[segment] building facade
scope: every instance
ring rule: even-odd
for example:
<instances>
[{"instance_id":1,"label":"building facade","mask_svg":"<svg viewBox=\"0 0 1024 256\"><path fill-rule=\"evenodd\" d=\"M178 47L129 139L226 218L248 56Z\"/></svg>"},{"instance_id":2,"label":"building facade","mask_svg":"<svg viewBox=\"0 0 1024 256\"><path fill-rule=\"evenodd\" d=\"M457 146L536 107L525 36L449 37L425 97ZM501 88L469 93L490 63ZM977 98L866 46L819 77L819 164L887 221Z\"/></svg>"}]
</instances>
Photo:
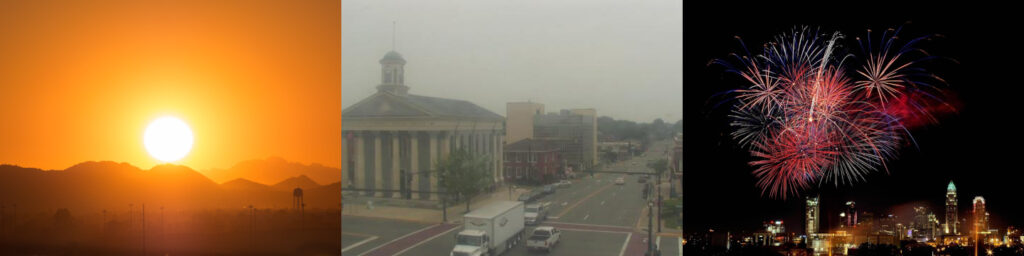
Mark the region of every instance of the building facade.
<instances>
[{"instance_id":1,"label":"building facade","mask_svg":"<svg viewBox=\"0 0 1024 256\"><path fill-rule=\"evenodd\" d=\"M381 82L377 87L377 92L342 111L342 184L349 188L371 190L359 192L369 196L401 198L396 191L404 188L419 192L411 194L412 199L437 200L438 196L437 178L432 173L433 166L440 159L459 148L488 157L492 163L487 170L495 183L502 183L502 163L504 136L504 117L466 101L408 94L409 88L404 82L404 72L405 58L392 50L381 59Z\"/></svg>"},{"instance_id":2,"label":"building facade","mask_svg":"<svg viewBox=\"0 0 1024 256\"><path fill-rule=\"evenodd\" d=\"M506 145L504 149L504 167L506 175L505 180L511 179L516 181L539 182L543 184L550 183L559 178L564 177L564 162L560 156L560 149L554 144L548 141L529 139L522 139L517 142Z\"/></svg>"},{"instance_id":3,"label":"building facade","mask_svg":"<svg viewBox=\"0 0 1024 256\"><path fill-rule=\"evenodd\" d=\"M806 234L809 239L818 233L818 228L820 224L820 219L819 212L820 214L819 200L819 196L815 196L813 197L807 197L806 202Z\"/></svg>"},{"instance_id":4,"label":"building facade","mask_svg":"<svg viewBox=\"0 0 1024 256\"><path fill-rule=\"evenodd\" d=\"M973 207L972 214L974 219L973 224L974 228L974 232L983 233L988 233L989 228L988 215L986 208L986 204L984 198L980 196L976 196L973 201Z\"/></svg>"},{"instance_id":5,"label":"building facade","mask_svg":"<svg viewBox=\"0 0 1024 256\"><path fill-rule=\"evenodd\" d=\"M595 113L591 109L584 111L563 110L558 113L551 113L535 116L534 125L534 139L543 140L549 140L557 144L563 150L561 155L566 161L567 167L575 171L587 170L593 167L596 163L597 142L596 129L596 118L588 114L579 114L580 112Z\"/></svg>"},{"instance_id":6,"label":"building facade","mask_svg":"<svg viewBox=\"0 0 1024 256\"><path fill-rule=\"evenodd\" d=\"M947 185L946 202L946 213L944 227L944 233L947 235L958 235L960 230L958 229L960 221L957 214L958 210L956 188L952 181Z\"/></svg>"},{"instance_id":7,"label":"building facade","mask_svg":"<svg viewBox=\"0 0 1024 256\"><path fill-rule=\"evenodd\" d=\"M533 138L534 132L534 117L545 113L544 106L543 104L531 102L510 102L506 104L506 136L505 141L508 143L515 143L522 139Z\"/></svg>"},{"instance_id":8,"label":"building facade","mask_svg":"<svg viewBox=\"0 0 1024 256\"><path fill-rule=\"evenodd\" d=\"M840 214L840 227L850 227L850 228L858 226L858 214L855 205L856 205L854 201L849 201L845 203L845 208Z\"/></svg>"}]
</instances>

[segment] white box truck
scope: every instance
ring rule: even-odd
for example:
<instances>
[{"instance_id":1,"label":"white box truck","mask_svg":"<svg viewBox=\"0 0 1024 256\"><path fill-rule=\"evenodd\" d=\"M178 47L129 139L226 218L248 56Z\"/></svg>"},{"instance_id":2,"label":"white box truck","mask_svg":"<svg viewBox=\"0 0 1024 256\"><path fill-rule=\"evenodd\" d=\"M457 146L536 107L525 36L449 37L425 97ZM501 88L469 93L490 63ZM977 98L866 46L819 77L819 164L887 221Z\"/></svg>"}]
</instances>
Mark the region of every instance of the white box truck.
<instances>
[{"instance_id":1,"label":"white box truck","mask_svg":"<svg viewBox=\"0 0 1024 256\"><path fill-rule=\"evenodd\" d=\"M524 203L517 201L498 201L464 214L464 229L456 235L456 244L449 256L484 256L499 255L518 244L522 240L524 228Z\"/></svg>"}]
</instances>

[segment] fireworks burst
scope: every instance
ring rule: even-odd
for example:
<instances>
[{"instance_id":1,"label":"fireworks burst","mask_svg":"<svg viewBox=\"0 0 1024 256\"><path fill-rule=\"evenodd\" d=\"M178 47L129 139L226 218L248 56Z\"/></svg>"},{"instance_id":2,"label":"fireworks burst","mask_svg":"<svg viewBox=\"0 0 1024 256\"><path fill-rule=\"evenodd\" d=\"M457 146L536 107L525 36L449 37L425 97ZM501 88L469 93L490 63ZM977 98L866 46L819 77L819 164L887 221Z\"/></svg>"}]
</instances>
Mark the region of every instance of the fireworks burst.
<instances>
[{"instance_id":1,"label":"fireworks burst","mask_svg":"<svg viewBox=\"0 0 1024 256\"><path fill-rule=\"evenodd\" d=\"M900 147L913 139L907 129L909 121L916 125L922 120L936 122L931 106L944 104L935 85L945 82L921 67L920 62L934 58L925 51L915 48L915 44L930 37L919 37L897 46L899 29L890 29L883 32L878 42L872 42L870 29L865 40L855 38L864 57L859 59L853 54L840 54L845 37L838 32L827 34L804 27L778 36L772 42L764 44L761 54L751 55L742 41L737 37L746 54L731 54L729 59L716 59L711 63L725 66L728 72L736 73L749 84L745 87L729 91L730 98L735 100L729 117L734 130L731 134L755 159L749 163L754 169L753 174L759 179L758 186L771 197L784 199L816 184L830 182L836 185L861 181L867 173L887 169L886 163L896 157Z\"/></svg>"}]
</instances>

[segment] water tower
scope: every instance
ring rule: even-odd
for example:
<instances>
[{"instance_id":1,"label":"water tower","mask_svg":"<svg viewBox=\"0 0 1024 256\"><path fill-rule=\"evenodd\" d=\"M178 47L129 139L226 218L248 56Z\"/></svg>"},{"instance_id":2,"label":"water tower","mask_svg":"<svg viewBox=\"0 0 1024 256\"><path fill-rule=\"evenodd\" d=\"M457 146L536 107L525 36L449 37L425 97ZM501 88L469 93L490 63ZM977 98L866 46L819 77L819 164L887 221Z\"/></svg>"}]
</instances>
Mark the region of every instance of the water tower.
<instances>
[{"instance_id":1,"label":"water tower","mask_svg":"<svg viewBox=\"0 0 1024 256\"><path fill-rule=\"evenodd\" d=\"M303 191L302 189L298 187L294 189L293 194L293 208L298 211L302 211L304 209L302 209L304 205L303 196Z\"/></svg>"}]
</instances>

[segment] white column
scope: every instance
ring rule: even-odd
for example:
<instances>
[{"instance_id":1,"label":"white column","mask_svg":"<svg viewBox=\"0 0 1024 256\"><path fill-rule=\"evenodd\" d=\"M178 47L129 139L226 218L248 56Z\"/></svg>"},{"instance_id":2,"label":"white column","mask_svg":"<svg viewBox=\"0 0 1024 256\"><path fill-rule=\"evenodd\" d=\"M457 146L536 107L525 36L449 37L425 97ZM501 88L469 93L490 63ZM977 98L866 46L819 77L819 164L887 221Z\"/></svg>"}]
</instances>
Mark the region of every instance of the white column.
<instances>
[{"instance_id":1,"label":"white column","mask_svg":"<svg viewBox=\"0 0 1024 256\"><path fill-rule=\"evenodd\" d=\"M462 148L462 134L457 133L451 135L455 136L455 146L456 150L459 150L459 148Z\"/></svg>"},{"instance_id":2,"label":"white column","mask_svg":"<svg viewBox=\"0 0 1024 256\"><path fill-rule=\"evenodd\" d=\"M503 136L497 136L498 146L497 144L498 149L499 163L499 171L501 178L502 182L505 182L506 175L507 177L503 164L505 155L504 154L504 142L505 137Z\"/></svg>"},{"instance_id":3,"label":"white column","mask_svg":"<svg viewBox=\"0 0 1024 256\"><path fill-rule=\"evenodd\" d=\"M500 143L499 142L499 137L502 137L497 133L493 131L490 138L492 153L492 160L494 164L495 183L501 183L503 180L503 176L501 172L502 159L502 155L499 154Z\"/></svg>"},{"instance_id":4,"label":"white column","mask_svg":"<svg viewBox=\"0 0 1024 256\"><path fill-rule=\"evenodd\" d=\"M383 189L382 161L381 138L379 137L384 133L382 132L378 131L374 133L374 189L378 190ZM383 196L383 192L374 192L374 196Z\"/></svg>"},{"instance_id":5,"label":"white column","mask_svg":"<svg viewBox=\"0 0 1024 256\"><path fill-rule=\"evenodd\" d=\"M355 166L355 173L354 177L355 181L355 188L360 189L366 189L365 180L365 156L364 149L365 151L364 138L362 132L357 132L354 138L356 143ZM361 190L358 194L363 195L367 193Z\"/></svg>"},{"instance_id":6,"label":"white column","mask_svg":"<svg viewBox=\"0 0 1024 256\"><path fill-rule=\"evenodd\" d=\"M392 152L391 158L392 162L392 169L391 171L392 175L391 186L393 190L397 190L401 187L400 180L400 154L399 133L396 131L391 134ZM401 193L393 192L392 194L394 198L401 198Z\"/></svg>"},{"instance_id":7,"label":"white column","mask_svg":"<svg viewBox=\"0 0 1024 256\"><path fill-rule=\"evenodd\" d=\"M418 165L418 132L414 131L410 131L410 151L411 163L409 172L414 173L420 171ZM411 177L411 190L415 191L419 189L418 180L419 182L418 174L412 174ZM418 199L418 193L412 193Z\"/></svg>"},{"instance_id":8,"label":"white column","mask_svg":"<svg viewBox=\"0 0 1024 256\"><path fill-rule=\"evenodd\" d=\"M447 157L450 154L451 150L451 141L452 135L448 132L442 132L443 136L441 136L441 152L440 157L445 158L443 157Z\"/></svg>"},{"instance_id":9,"label":"white column","mask_svg":"<svg viewBox=\"0 0 1024 256\"><path fill-rule=\"evenodd\" d=\"M437 147L439 145L437 141L438 132L430 131L432 132L428 132L429 139L429 143L430 165L429 170L434 171L435 165L437 163L438 157ZM430 173L429 178L430 187L430 191L438 191L437 187L438 181L435 173ZM432 200L438 200L438 194L431 193L429 197L431 201Z\"/></svg>"}]
</instances>

